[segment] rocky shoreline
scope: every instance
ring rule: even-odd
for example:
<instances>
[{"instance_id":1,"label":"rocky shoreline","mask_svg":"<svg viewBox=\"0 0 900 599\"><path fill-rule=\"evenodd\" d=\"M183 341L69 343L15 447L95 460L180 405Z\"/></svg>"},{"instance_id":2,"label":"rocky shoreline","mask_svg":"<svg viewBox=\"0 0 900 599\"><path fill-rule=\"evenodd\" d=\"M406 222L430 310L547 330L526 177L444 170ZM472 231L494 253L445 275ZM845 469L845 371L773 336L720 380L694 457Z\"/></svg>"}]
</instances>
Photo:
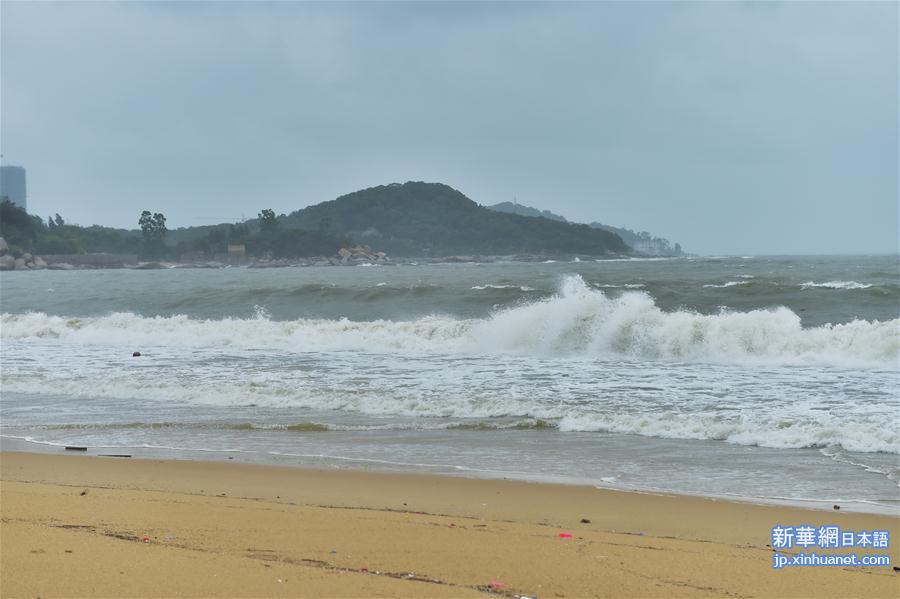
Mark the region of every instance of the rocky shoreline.
<instances>
[{"instance_id":1,"label":"rocky shoreline","mask_svg":"<svg viewBox=\"0 0 900 599\"><path fill-rule=\"evenodd\" d=\"M17 270L43 270L49 268L49 264L40 256L35 256L27 252L18 257L14 256L10 251L7 242L2 238L0 238L0 270L4 271Z\"/></svg>"}]
</instances>

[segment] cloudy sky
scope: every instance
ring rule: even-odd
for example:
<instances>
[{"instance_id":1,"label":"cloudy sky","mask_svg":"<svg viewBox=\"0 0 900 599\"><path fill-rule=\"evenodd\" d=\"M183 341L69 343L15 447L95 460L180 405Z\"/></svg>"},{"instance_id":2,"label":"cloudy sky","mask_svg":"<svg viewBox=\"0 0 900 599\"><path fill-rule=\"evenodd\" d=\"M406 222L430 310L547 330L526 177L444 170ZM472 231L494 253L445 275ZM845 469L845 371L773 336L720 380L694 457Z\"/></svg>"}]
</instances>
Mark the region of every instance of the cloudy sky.
<instances>
[{"instance_id":1,"label":"cloudy sky","mask_svg":"<svg viewBox=\"0 0 900 599\"><path fill-rule=\"evenodd\" d=\"M1 3L0 139L4 163L27 167L30 211L46 216L57 212L77 223L135 227L141 209L165 212L172 227L248 219L267 206L284 213L372 185L410 180L444 181L483 205L513 199L581 221L599 221L665 236L698 253L818 253L897 252L898 244L898 3L299 3L21 3Z\"/></svg>"}]
</instances>

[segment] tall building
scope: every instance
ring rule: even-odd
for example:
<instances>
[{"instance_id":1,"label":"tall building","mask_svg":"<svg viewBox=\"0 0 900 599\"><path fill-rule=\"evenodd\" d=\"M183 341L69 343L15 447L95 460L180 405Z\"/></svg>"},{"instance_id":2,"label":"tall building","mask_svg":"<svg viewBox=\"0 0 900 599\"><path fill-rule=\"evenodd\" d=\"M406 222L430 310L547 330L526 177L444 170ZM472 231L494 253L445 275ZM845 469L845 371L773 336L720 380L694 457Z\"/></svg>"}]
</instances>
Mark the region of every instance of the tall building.
<instances>
[{"instance_id":1,"label":"tall building","mask_svg":"<svg viewBox=\"0 0 900 599\"><path fill-rule=\"evenodd\" d=\"M26 171L24 167L18 166L2 166L0 169L0 197L8 197L11 202L23 209L27 210L26 182Z\"/></svg>"}]
</instances>

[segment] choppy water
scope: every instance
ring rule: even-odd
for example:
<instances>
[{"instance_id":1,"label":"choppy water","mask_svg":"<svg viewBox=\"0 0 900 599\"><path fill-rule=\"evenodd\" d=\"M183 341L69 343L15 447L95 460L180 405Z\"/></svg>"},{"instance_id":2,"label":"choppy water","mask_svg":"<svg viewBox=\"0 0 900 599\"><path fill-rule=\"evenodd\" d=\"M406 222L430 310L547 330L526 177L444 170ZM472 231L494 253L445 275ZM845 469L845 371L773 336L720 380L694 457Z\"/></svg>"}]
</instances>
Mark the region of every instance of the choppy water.
<instances>
[{"instance_id":1,"label":"choppy water","mask_svg":"<svg viewBox=\"0 0 900 599\"><path fill-rule=\"evenodd\" d=\"M151 455L203 455L256 461L504 476L707 494L866 502L867 509L896 510L900 496L900 278L896 257L762 257L526 264L470 264L381 267L2 273L0 425L4 446L56 447L67 444L123 448Z\"/></svg>"}]
</instances>

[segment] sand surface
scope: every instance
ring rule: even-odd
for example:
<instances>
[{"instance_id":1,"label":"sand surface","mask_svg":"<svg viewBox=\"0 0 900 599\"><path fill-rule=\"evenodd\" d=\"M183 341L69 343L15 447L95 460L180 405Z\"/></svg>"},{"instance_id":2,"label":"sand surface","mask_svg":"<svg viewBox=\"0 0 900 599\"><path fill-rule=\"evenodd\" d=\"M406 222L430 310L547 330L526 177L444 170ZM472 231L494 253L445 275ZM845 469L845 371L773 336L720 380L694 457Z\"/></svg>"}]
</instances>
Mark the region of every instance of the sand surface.
<instances>
[{"instance_id":1,"label":"sand surface","mask_svg":"<svg viewBox=\"0 0 900 599\"><path fill-rule=\"evenodd\" d=\"M900 518L735 503L699 498L628 493L583 487L442 477L306 470L215 462L140 460L5 452L0 457L0 595L4 597L467 597L471 596L616 597L899 597L900 577L892 568L833 567L772 569L771 526L836 524L846 529L890 530L892 563L897 566Z\"/></svg>"}]
</instances>

